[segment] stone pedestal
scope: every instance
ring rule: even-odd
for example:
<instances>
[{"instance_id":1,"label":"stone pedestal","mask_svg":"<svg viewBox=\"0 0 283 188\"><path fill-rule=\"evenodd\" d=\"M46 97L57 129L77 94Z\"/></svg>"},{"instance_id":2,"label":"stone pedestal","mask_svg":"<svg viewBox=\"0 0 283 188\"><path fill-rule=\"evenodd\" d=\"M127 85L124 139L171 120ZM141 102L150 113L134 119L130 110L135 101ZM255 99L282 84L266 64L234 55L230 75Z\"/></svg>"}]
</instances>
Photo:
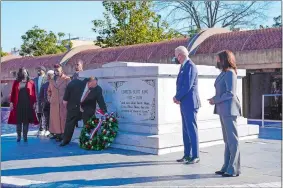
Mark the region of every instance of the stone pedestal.
<instances>
[{"instance_id":1,"label":"stone pedestal","mask_svg":"<svg viewBox=\"0 0 283 188\"><path fill-rule=\"evenodd\" d=\"M181 116L179 105L174 104L173 100L176 90L176 79L180 66L171 64L157 64L139 63L119 62L107 63L101 68L92 70L88 70L80 73L80 77L97 76L99 85L103 88L104 97L109 112L115 112L119 120L119 133L112 147L133 150L155 154L162 154L175 151L179 151L183 149ZM220 71L211 66L197 66L199 74L199 92L202 106L199 111L198 116L199 138L201 143L207 143L222 140L222 132L219 117L213 114L214 107L208 104L207 99L213 97L215 92L214 82ZM258 126L247 126L247 120L243 118L238 118L238 129L240 137L244 137L258 135L259 131ZM238 70L238 87L237 91L240 100L242 100L242 77L245 76L245 70Z\"/></svg>"}]
</instances>

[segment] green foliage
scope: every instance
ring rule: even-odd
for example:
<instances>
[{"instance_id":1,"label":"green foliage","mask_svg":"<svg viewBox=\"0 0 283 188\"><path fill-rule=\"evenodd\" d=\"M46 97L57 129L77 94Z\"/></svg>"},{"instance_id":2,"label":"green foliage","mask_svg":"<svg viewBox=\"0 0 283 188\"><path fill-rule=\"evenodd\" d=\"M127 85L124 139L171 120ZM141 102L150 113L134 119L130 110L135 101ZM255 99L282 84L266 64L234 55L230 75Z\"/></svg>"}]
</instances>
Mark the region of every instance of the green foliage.
<instances>
[{"instance_id":1,"label":"green foliage","mask_svg":"<svg viewBox=\"0 0 283 188\"><path fill-rule=\"evenodd\" d=\"M275 23L271 26L275 28L282 27L282 16L280 15L278 16L273 18L273 19Z\"/></svg>"},{"instance_id":2,"label":"green foliage","mask_svg":"<svg viewBox=\"0 0 283 188\"><path fill-rule=\"evenodd\" d=\"M80 142L80 147L87 150L102 150L108 148L114 140L118 133L118 120L112 115L106 117L106 120L103 121L98 131L94 134L93 138L91 138L91 135L94 130L98 125L99 127L99 119L94 117L90 118L86 125L84 125L79 138Z\"/></svg>"},{"instance_id":3,"label":"green foliage","mask_svg":"<svg viewBox=\"0 0 283 188\"><path fill-rule=\"evenodd\" d=\"M193 36L201 31L202 30L198 28L196 29L192 29L188 31L188 33L189 37L193 37Z\"/></svg>"},{"instance_id":4,"label":"green foliage","mask_svg":"<svg viewBox=\"0 0 283 188\"><path fill-rule=\"evenodd\" d=\"M278 16L273 18L273 19L275 23L270 27L266 25L267 26L260 25L259 27L260 29L271 28L277 28L282 27L282 23L281 19L282 19L281 15Z\"/></svg>"},{"instance_id":5,"label":"green foliage","mask_svg":"<svg viewBox=\"0 0 283 188\"><path fill-rule=\"evenodd\" d=\"M161 16L152 11L153 5L152 1L103 1L103 5L105 9L104 16L104 20L93 20L93 31L99 34L97 38L96 45L103 47L108 47L129 45L143 43L155 42L173 38L174 37L180 36L177 32L169 28L168 22L161 21Z\"/></svg>"},{"instance_id":6,"label":"green foliage","mask_svg":"<svg viewBox=\"0 0 283 188\"><path fill-rule=\"evenodd\" d=\"M3 52L1 49L0 53L1 51L1 57L7 56L9 54L7 52Z\"/></svg>"},{"instance_id":7,"label":"green foliage","mask_svg":"<svg viewBox=\"0 0 283 188\"><path fill-rule=\"evenodd\" d=\"M50 54L56 54L66 52L68 49L69 42L65 40L60 41L62 40L60 39L66 35L60 31L57 35L51 31L49 32L45 31L44 29L40 29L38 26L34 26L34 27L26 32L25 35L22 35L23 44L21 46L20 55L25 56L40 56Z\"/></svg>"}]
</instances>

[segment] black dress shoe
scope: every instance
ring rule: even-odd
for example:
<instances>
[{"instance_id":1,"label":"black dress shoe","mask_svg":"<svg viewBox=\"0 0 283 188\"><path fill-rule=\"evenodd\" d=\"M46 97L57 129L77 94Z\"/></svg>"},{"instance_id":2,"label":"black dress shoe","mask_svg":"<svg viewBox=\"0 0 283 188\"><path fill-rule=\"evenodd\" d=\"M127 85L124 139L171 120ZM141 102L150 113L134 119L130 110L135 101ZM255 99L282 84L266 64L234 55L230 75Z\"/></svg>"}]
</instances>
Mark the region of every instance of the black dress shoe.
<instances>
[{"instance_id":1,"label":"black dress shoe","mask_svg":"<svg viewBox=\"0 0 283 188\"><path fill-rule=\"evenodd\" d=\"M191 158L189 157L185 157L185 156L182 158L175 161L180 162L187 162L191 160Z\"/></svg>"},{"instance_id":2,"label":"black dress shoe","mask_svg":"<svg viewBox=\"0 0 283 188\"><path fill-rule=\"evenodd\" d=\"M200 162L200 159L198 158L193 158L187 162L185 163L188 164L195 164Z\"/></svg>"},{"instance_id":3,"label":"black dress shoe","mask_svg":"<svg viewBox=\"0 0 283 188\"><path fill-rule=\"evenodd\" d=\"M20 142L21 138L17 138L17 142Z\"/></svg>"},{"instance_id":4,"label":"black dress shoe","mask_svg":"<svg viewBox=\"0 0 283 188\"><path fill-rule=\"evenodd\" d=\"M240 175L238 174L234 175L230 175L230 174L225 173L221 175L223 176L221 177L238 177Z\"/></svg>"},{"instance_id":5,"label":"black dress shoe","mask_svg":"<svg viewBox=\"0 0 283 188\"><path fill-rule=\"evenodd\" d=\"M225 172L220 171L216 171L215 174L219 175L223 175Z\"/></svg>"},{"instance_id":6,"label":"black dress shoe","mask_svg":"<svg viewBox=\"0 0 283 188\"><path fill-rule=\"evenodd\" d=\"M56 142L61 142L63 139L61 137L57 137L56 140Z\"/></svg>"},{"instance_id":7,"label":"black dress shoe","mask_svg":"<svg viewBox=\"0 0 283 188\"><path fill-rule=\"evenodd\" d=\"M64 146L68 145L68 143L64 142L62 142L59 146L63 147Z\"/></svg>"}]
</instances>

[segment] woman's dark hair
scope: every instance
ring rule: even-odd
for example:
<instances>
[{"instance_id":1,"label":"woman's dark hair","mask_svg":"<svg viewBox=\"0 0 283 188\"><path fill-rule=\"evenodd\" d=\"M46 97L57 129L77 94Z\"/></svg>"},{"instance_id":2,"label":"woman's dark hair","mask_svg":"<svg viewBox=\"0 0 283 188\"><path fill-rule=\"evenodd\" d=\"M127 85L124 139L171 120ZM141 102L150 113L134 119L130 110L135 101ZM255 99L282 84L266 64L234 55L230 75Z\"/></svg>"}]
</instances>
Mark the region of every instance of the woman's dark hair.
<instances>
[{"instance_id":1,"label":"woman's dark hair","mask_svg":"<svg viewBox=\"0 0 283 188\"><path fill-rule=\"evenodd\" d=\"M27 68L26 70L23 66L22 68L20 68L17 74L17 76L16 80L20 82L24 79L25 79L24 71L25 72L27 73L27 78L26 76L28 82L30 80L28 70L27 72Z\"/></svg>"},{"instance_id":2,"label":"woman's dark hair","mask_svg":"<svg viewBox=\"0 0 283 188\"><path fill-rule=\"evenodd\" d=\"M55 63L54 68L60 68L61 67L62 69L62 65L58 64L56 64Z\"/></svg>"},{"instance_id":3,"label":"woman's dark hair","mask_svg":"<svg viewBox=\"0 0 283 188\"><path fill-rule=\"evenodd\" d=\"M228 71L226 70L230 68L234 69L234 70L237 75L237 69L235 56L234 56L233 52L232 52L228 50L225 50L220 52L219 51L218 56L220 60L219 64L222 66L218 67L224 71Z\"/></svg>"}]
</instances>

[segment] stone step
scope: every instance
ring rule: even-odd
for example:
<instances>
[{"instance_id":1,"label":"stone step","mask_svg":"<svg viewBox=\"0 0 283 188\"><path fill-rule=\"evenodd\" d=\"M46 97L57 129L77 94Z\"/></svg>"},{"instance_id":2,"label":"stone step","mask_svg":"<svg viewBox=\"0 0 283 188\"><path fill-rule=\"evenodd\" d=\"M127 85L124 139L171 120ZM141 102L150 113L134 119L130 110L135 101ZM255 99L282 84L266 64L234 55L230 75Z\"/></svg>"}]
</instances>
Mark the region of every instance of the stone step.
<instances>
[{"instance_id":1,"label":"stone step","mask_svg":"<svg viewBox=\"0 0 283 188\"><path fill-rule=\"evenodd\" d=\"M163 153L169 149L171 153L175 150L177 151L181 149L183 144L182 135L181 131L178 132L161 134L160 135L154 134L139 133L125 132L120 130L117 137L112 145L112 147L116 148L133 150L147 153L158 154ZM208 129L203 129L199 130L199 143L206 143L218 141L222 141L223 139L221 126ZM249 136L256 136L259 134L259 130L258 126L254 125L250 125L244 124L246 125L238 125L238 131L239 137L243 138ZM80 129L76 129L73 138L77 143L80 132Z\"/></svg>"},{"instance_id":2,"label":"stone step","mask_svg":"<svg viewBox=\"0 0 283 188\"><path fill-rule=\"evenodd\" d=\"M115 143L120 144L132 145L142 147L159 148L163 148L167 146L170 147L180 145L184 144L183 143L182 136L182 132L169 133L157 135L144 134L140 133L132 133L120 131L115 141ZM220 127L216 127L218 128L215 128L199 130L199 142L206 142L220 140L223 138L222 135L222 130ZM259 130L256 126L240 125L238 127L238 133L240 137L251 135L259 134Z\"/></svg>"},{"instance_id":3,"label":"stone step","mask_svg":"<svg viewBox=\"0 0 283 188\"><path fill-rule=\"evenodd\" d=\"M178 123L162 124L157 127L157 125L139 124L135 124L135 126L132 125L134 124L123 124L119 125L119 130L123 132L137 133L156 134L162 134L178 132L182 131L182 123L180 122L176 122ZM214 128L221 127L221 124L219 119L213 119L215 120L198 121L198 128L199 130L208 129ZM238 125L243 125L247 124L247 119L243 118L238 118L237 123L238 121Z\"/></svg>"}]
</instances>

